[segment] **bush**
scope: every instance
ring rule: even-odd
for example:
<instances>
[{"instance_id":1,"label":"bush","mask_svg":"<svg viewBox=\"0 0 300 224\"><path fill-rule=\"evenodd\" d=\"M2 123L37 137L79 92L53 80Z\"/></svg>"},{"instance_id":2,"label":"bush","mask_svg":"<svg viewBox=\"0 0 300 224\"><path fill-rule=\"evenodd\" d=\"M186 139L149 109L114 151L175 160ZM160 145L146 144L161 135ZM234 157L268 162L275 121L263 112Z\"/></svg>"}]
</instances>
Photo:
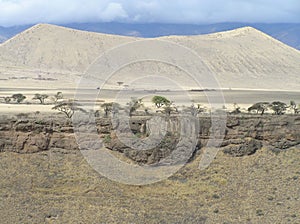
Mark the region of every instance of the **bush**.
<instances>
[{"instance_id":1,"label":"bush","mask_svg":"<svg viewBox=\"0 0 300 224\"><path fill-rule=\"evenodd\" d=\"M26 99L26 96L22 95L24 94L19 93L17 94L13 94L11 98L19 104Z\"/></svg>"},{"instance_id":2,"label":"bush","mask_svg":"<svg viewBox=\"0 0 300 224\"><path fill-rule=\"evenodd\" d=\"M152 98L152 102L154 103L157 108L159 108L165 105L166 106L170 105L170 101L166 98L162 96L155 96Z\"/></svg>"},{"instance_id":3,"label":"bush","mask_svg":"<svg viewBox=\"0 0 300 224\"><path fill-rule=\"evenodd\" d=\"M36 93L34 97L31 99L35 100L39 100L41 104L44 104L45 99L49 97L48 96L47 94L42 94Z\"/></svg>"},{"instance_id":4,"label":"bush","mask_svg":"<svg viewBox=\"0 0 300 224\"><path fill-rule=\"evenodd\" d=\"M284 114L287 108L288 108L286 104L282 102L278 101L275 101L271 103L270 107L274 112L276 115L280 115Z\"/></svg>"}]
</instances>

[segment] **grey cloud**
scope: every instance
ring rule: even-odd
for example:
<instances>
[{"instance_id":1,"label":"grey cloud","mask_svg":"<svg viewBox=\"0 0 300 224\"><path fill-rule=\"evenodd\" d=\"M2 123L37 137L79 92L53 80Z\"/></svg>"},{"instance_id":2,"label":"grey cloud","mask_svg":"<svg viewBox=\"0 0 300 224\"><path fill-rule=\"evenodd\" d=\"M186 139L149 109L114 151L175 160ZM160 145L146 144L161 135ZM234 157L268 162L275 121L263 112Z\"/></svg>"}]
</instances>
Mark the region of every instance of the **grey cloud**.
<instances>
[{"instance_id":1,"label":"grey cloud","mask_svg":"<svg viewBox=\"0 0 300 224\"><path fill-rule=\"evenodd\" d=\"M81 22L105 22L109 21L146 23L147 22L170 23L204 23L227 22L263 22L267 23L278 22L300 22L300 0L248 0L182 0L117 0L113 1L105 0L43 0L0 0L0 26L5 26L38 23L58 23Z\"/></svg>"},{"instance_id":2,"label":"grey cloud","mask_svg":"<svg viewBox=\"0 0 300 224\"><path fill-rule=\"evenodd\" d=\"M125 10L123 9L122 4L118 3L109 3L105 10L101 13L99 14L101 19L105 21L112 21L116 19L125 18L129 17L128 16Z\"/></svg>"}]
</instances>

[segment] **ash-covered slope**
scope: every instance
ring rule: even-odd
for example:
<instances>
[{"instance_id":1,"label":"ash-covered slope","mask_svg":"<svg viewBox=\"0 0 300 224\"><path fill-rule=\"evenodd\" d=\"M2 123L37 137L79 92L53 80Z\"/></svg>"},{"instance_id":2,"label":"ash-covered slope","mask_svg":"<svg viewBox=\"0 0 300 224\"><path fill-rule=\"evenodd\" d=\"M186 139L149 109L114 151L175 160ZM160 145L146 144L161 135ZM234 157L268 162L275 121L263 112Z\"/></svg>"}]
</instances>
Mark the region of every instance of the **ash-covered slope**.
<instances>
[{"instance_id":1,"label":"ash-covered slope","mask_svg":"<svg viewBox=\"0 0 300 224\"><path fill-rule=\"evenodd\" d=\"M157 38L159 40L167 40L180 44L189 48L196 52L215 75L223 88L275 89L298 90L300 86L300 52L251 27L247 27L230 31L206 35L192 36L172 36ZM3 79L26 72L27 75L48 74L56 74L55 76L61 85L66 83L64 74L82 74L96 58L107 50L122 44L138 40L138 38L102 34L80 31L52 25L40 24L29 29L0 45L0 78ZM120 70L118 76L125 78L121 80L126 82L142 74L160 74L164 75L169 74L180 76L183 73L162 63L144 65L137 63L132 67L126 68ZM194 83L190 83L190 87L195 87Z\"/></svg>"},{"instance_id":2,"label":"ash-covered slope","mask_svg":"<svg viewBox=\"0 0 300 224\"><path fill-rule=\"evenodd\" d=\"M216 75L222 87L275 89L299 89L300 85L300 52L251 27L246 27L230 31L207 35L179 37L165 37L165 38L183 45L195 50Z\"/></svg>"},{"instance_id":3,"label":"ash-covered slope","mask_svg":"<svg viewBox=\"0 0 300 224\"><path fill-rule=\"evenodd\" d=\"M38 68L42 70L57 71L65 71L80 72L84 71L89 64L98 56L103 52L114 46L134 40L134 38L93 33L75 30L48 24L38 24L0 45L0 65L34 68Z\"/></svg>"}]
</instances>

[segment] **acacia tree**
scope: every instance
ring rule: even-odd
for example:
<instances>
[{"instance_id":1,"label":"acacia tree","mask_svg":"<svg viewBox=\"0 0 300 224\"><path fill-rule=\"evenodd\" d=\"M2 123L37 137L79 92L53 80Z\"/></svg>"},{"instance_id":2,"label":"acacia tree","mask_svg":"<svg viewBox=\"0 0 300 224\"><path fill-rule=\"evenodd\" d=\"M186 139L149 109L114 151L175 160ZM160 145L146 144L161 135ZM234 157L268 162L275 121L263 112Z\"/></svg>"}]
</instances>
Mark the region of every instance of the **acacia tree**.
<instances>
[{"instance_id":1,"label":"acacia tree","mask_svg":"<svg viewBox=\"0 0 300 224\"><path fill-rule=\"evenodd\" d=\"M24 94L19 93L17 94L13 94L11 98L19 104L26 99L26 96L22 95Z\"/></svg>"},{"instance_id":2,"label":"acacia tree","mask_svg":"<svg viewBox=\"0 0 300 224\"><path fill-rule=\"evenodd\" d=\"M196 107L193 103L191 106L187 108L187 112L191 113L192 116L196 116L201 113L205 111L205 108L202 107L201 104L197 104L197 105Z\"/></svg>"},{"instance_id":3,"label":"acacia tree","mask_svg":"<svg viewBox=\"0 0 300 224\"><path fill-rule=\"evenodd\" d=\"M270 106L270 103L266 102L259 102L252 105L252 106L248 108L248 112L256 111L257 115L259 113L261 113L262 116L265 112L266 111L267 111Z\"/></svg>"},{"instance_id":4,"label":"acacia tree","mask_svg":"<svg viewBox=\"0 0 300 224\"><path fill-rule=\"evenodd\" d=\"M34 97L31 99L35 100L39 100L41 104L44 104L45 99L49 98L48 97L48 95L46 94L42 94L36 93Z\"/></svg>"},{"instance_id":5,"label":"acacia tree","mask_svg":"<svg viewBox=\"0 0 300 224\"><path fill-rule=\"evenodd\" d=\"M230 112L228 113L230 114L240 114L241 113L240 106L236 103L233 104L234 110Z\"/></svg>"},{"instance_id":6,"label":"acacia tree","mask_svg":"<svg viewBox=\"0 0 300 224\"><path fill-rule=\"evenodd\" d=\"M284 114L287 108L287 105L284 103L279 101L275 101L270 104L270 108L273 110L276 115L280 115Z\"/></svg>"},{"instance_id":7,"label":"acacia tree","mask_svg":"<svg viewBox=\"0 0 300 224\"><path fill-rule=\"evenodd\" d=\"M179 113L178 108L173 102L169 104L164 106L162 110L158 111L155 112L161 112L167 115L168 118L171 114L172 113Z\"/></svg>"},{"instance_id":8,"label":"acacia tree","mask_svg":"<svg viewBox=\"0 0 300 224\"><path fill-rule=\"evenodd\" d=\"M116 83L120 86L124 84L124 82L120 81L119 81Z\"/></svg>"},{"instance_id":9,"label":"acacia tree","mask_svg":"<svg viewBox=\"0 0 300 224\"><path fill-rule=\"evenodd\" d=\"M290 108L293 109L294 113L294 114L298 114L300 111L300 109L295 102L296 101L290 101Z\"/></svg>"},{"instance_id":10,"label":"acacia tree","mask_svg":"<svg viewBox=\"0 0 300 224\"><path fill-rule=\"evenodd\" d=\"M109 116L108 115L112 110L113 103L105 103L100 106L103 108L105 113L105 117Z\"/></svg>"},{"instance_id":11,"label":"acacia tree","mask_svg":"<svg viewBox=\"0 0 300 224\"><path fill-rule=\"evenodd\" d=\"M135 111L143 105L142 100L143 99L131 98L131 101L128 103L127 104L129 108L129 116L132 116Z\"/></svg>"},{"instance_id":12,"label":"acacia tree","mask_svg":"<svg viewBox=\"0 0 300 224\"><path fill-rule=\"evenodd\" d=\"M105 117L108 117L108 114L111 112L115 111L119 108L119 104L112 102L108 103L103 103L101 106L103 109L105 113Z\"/></svg>"},{"instance_id":13,"label":"acacia tree","mask_svg":"<svg viewBox=\"0 0 300 224\"><path fill-rule=\"evenodd\" d=\"M55 96L54 94L54 102L57 103L59 99L60 100L63 99L63 96L62 92L57 92Z\"/></svg>"},{"instance_id":14,"label":"acacia tree","mask_svg":"<svg viewBox=\"0 0 300 224\"><path fill-rule=\"evenodd\" d=\"M169 117L170 116L172 112L176 111L176 109L175 108L170 106L171 105L168 105L163 108L163 112Z\"/></svg>"},{"instance_id":15,"label":"acacia tree","mask_svg":"<svg viewBox=\"0 0 300 224\"><path fill-rule=\"evenodd\" d=\"M6 102L7 104L10 103L12 98L10 97L4 97L5 104Z\"/></svg>"},{"instance_id":16,"label":"acacia tree","mask_svg":"<svg viewBox=\"0 0 300 224\"><path fill-rule=\"evenodd\" d=\"M162 96L154 96L152 99L152 101L158 109L159 108L160 108L165 105L166 106L170 105L170 101L166 98Z\"/></svg>"},{"instance_id":17,"label":"acacia tree","mask_svg":"<svg viewBox=\"0 0 300 224\"><path fill-rule=\"evenodd\" d=\"M51 109L56 110L57 110L61 112L67 116L67 118L72 118L73 114L74 116L75 111L80 111L85 112L85 110L81 108L80 109L80 104L76 103L73 99L69 99L69 100L61 102L60 102L57 104Z\"/></svg>"}]
</instances>

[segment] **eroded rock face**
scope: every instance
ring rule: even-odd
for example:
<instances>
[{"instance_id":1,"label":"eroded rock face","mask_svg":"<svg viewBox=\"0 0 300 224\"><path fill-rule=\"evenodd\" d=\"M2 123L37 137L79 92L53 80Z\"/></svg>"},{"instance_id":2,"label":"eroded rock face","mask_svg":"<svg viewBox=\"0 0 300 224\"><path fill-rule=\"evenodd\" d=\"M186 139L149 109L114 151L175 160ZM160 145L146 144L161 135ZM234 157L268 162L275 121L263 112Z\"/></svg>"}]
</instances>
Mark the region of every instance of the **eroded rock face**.
<instances>
[{"instance_id":1,"label":"eroded rock face","mask_svg":"<svg viewBox=\"0 0 300 224\"><path fill-rule=\"evenodd\" d=\"M283 150L300 144L300 115L280 116L273 116L269 115L263 116L248 115L246 116L228 116L224 139L220 146L223 152L231 156L245 156L253 154L262 147L268 147L273 150ZM0 120L0 151L10 151L20 153L31 153L48 150L54 148L69 150L79 150L75 137L73 128L71 122L61 119L48 119L44 118L39 120L33 119L22 119ZM109 149L123 153L131 159L139 163L148 164L156 163L170 156L180 141L180 124L175 116L166 120L166 131L156 130L162 126L148 123L149 117L139 117L131 119L129 128L135 138L132 138L133 143L139 139L147 138L150 134L155 132L160 133L156 137L164 136L158 144L154 144L146 150L137 150L129 146L120 140L116 133L118 123L112 123L109 118L96 119L96 128L100 137L104 139L105 146ZM199 120L197 143L192 150L197 150L205 147L210 137L211 131L211 121L209 117L201 117ZM88 136L85 140L87 143L85 149L89 148L88 140L94 136ZM182 157L185 153L181 150L177 157ZM185 129L182 133L189 135L189 129ZM213 130L221 133L223 130ZM180 145L188 145L186 142Z\"/></svg>"},{"instance_id":2,"label":"eroded rock face","mask_svg":"<svg viewBox=\"0 0 300 224\"><path fill-rule=\"evenodd\" d=\"M22 133L17 133L17 136L15 136L15 141L14 141L12 146L15 150L16 152L27 153L31 153L35 152L44 151L48 149L49 147L50 137L49 133L39 133L35 134L31 133L24 133L20 132Z\"/></svg>"},{"instance_id":3,"label":"eroded rock face","mask_svg":"<svg viewBox=\"0 0 300 224\"><path fill-rule=\"evenodd\" d=\"M61 120L47 120L23 119L18 120L11 120L3 124L3 128L0 132L0 147L1 151L10 151L20 153L33 153L47 150L51 148L60 148L70 150L74 150L78 149L75 139L73 133L72 135L73 130L72 126L68 125L65 121Z\"/></svg>"},{"instance_id":4,"label":"eroded rock face","mask_svg":"<svg viewBox=\"0 0 300 224\"><path fill-rule=\"evenodd\" d=\"M262 145L261 141L256 140L251 138L246 138L238 142L236 143L238 144L230 144L224 147L223 152L232 156L239 157L243 156L250 155L254 154L257 150L261 149Z\"/></svg>"},{"instance_id":5,"label":"eroded rock face","mask_svg":"<svg viewBox=\"0 0 300 224\"><path fill-rule=\"evenodd\" d=\"M150 149L143 150L139 150L133 149L119 140L115 134L116 133L112 133L111 135L111 139L107 142L106 141L105 146L109 149L123 153L129 158L139 163L146 164L151 164L156 163L162 159L165 158L170 155L170 154L174 149L178 143L178 139L172 135L168 135L163 138L158 145L154 144L153 147L149 147ZM133 141L138 141L138 140L137 136Z\"/></svg>"}]
</instances>

